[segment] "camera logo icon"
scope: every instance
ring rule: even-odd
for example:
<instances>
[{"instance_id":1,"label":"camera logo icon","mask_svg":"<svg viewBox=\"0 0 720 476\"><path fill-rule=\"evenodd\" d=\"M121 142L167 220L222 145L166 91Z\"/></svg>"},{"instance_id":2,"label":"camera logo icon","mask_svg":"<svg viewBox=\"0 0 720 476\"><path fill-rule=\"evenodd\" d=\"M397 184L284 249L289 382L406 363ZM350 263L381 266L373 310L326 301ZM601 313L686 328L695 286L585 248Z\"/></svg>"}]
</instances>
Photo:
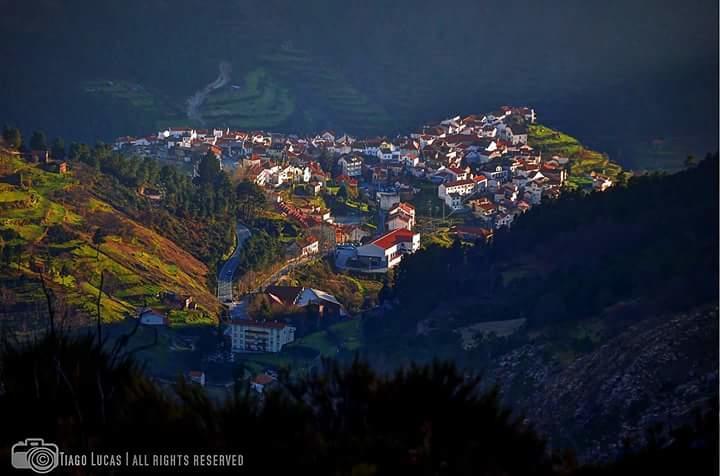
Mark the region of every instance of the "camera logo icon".
<instances>
[{"instance_id":1,"label":"camera logo icon","mask_svg":"<svg viewBox=\"0 0 720 476\"><path fill-rule=\"evenodd\" d=\"M11 449L11 460L12 466L16 469L29 469L39 474L47 474L58 466L59 452L58 446L53 443L45 443L44 439L38 438L28 438L13 445Z\"/></svg>"}]
</instances>

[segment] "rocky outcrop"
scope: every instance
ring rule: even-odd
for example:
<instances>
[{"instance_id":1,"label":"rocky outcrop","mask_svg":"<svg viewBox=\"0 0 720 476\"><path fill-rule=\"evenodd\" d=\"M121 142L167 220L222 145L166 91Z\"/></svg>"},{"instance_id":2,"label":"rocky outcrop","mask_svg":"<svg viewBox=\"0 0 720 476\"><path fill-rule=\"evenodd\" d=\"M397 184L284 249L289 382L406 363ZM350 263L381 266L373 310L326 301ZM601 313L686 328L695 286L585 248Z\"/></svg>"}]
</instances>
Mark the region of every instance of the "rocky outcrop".
<instances>
[{"instance_id":1,"label":"rocky outcrop","mask_svg":"<svg viewBox=\"0 0 720 476\"><path fill-rule=\"evenodd\" d=\"M689 313L660 316L638 322L590 352L565 363L549 350L549 344L540 342L522 346L496 359L488 373L498 380L507 398L515 408L521 408L536 428L549 437L552 447L573 447L582 460L597 460L618 455L626 442L642 443L647 430L658 424L672 426L692 421L694 409L701 408L717 395L718 383L718 308L702 308Z\"/></svg>"}]
</instances>

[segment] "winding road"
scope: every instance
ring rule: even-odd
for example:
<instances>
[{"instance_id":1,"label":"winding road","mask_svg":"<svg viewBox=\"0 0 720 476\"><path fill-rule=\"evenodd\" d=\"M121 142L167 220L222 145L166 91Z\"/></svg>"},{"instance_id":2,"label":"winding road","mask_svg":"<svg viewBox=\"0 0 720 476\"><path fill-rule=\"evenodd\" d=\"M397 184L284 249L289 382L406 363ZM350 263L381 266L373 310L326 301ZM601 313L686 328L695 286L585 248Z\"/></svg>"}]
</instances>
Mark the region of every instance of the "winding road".
<instances>
[{"instance_id":1,"label":"winding road","mask_svg":"<svg viewBox=\"0 0 720 476\"><path fill-rule=\"evenodd\" d=\"M230 63L226 61L222 61L219 65L219 74L218 78L201 89L188 99L187 104L187 115L189 119L200 123L204 123L199 108L204 102L206 98L212 91L221 88L230 82L230 74L232 69Z\"/></svg>"},{"instance_id":2,"label":"winding road","mask_svg":"<svg viewBox=\"0 0 720 476\"><path fill-rule=\"evenodd\" d=\"M234 275L239 263L239 253L245 241L249 238L251 234L248 228L239 223L236 226L237 243L232 255L222 266L218 275L217 296L221 303L226 304L230 304L234 303L232 285Z\"/></svg>"}]
</instances>

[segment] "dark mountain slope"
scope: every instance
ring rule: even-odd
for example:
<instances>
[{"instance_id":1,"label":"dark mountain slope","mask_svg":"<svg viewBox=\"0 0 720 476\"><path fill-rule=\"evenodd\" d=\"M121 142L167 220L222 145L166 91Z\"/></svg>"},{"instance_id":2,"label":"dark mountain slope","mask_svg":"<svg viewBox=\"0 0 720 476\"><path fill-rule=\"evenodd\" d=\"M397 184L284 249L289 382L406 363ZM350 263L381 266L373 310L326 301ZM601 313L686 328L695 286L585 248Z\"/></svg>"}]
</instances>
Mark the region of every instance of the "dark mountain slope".
<instances>
[{"instance_id":1,"label":"dark mountain slope","mask_svg":"<svg viewBox=\"0 0 720 476\"><path fill-rule=\"evenodd\" d=\"M559 445L576 449L583 458L602 457L619 452L623 435L641 439L648 425L686 420L695 406L713 397L717 386L718 210L718 160L716 155L685 171L674 175L654 175L632 179L626 188L589 195L566 195L557 202L538 207L521 217L511 231L496 234L494 245L461 246L460 242L448 249L430 247L403 260L392 287L384 289L390 309L367 318L365 326L368 355L380 368L391 369L397 364L437 357L454 358L469 370L482 370L500 381L506 400L526 411Z\"/></svg>"}]
</instances>

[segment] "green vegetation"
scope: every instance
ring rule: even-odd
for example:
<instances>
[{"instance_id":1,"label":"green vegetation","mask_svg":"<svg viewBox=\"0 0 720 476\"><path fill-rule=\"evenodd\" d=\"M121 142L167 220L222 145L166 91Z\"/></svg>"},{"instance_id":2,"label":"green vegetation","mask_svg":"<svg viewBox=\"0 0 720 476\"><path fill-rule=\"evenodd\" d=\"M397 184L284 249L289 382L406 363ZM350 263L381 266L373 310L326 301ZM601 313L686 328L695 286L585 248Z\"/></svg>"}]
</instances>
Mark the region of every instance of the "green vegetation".
<instances>
[{"instance_id":1,"label":"green vegetation","mask_svg":"<svg viewBox=\"0 0 720 476\"><path fill-rule=\"evenodd\" d=\"M593 182L587 176L593 171L604 175L616 182L624 183L627 178L620 165L611 161L605 154L587 149L576 139L564 133L539 124L531 124L529 127L528 144L549 156L554 155L570 158L570 173L568 185L571 189L581 189Z\"/></svg>"},{"instance_id":2,"label":"green vegetation","mask_svg":"<svg viewBox=\"0 0 720 476\"><path fill-rule=\"evenodd\" d=\"M125 109L129 118L141 118L148 127L161 128L186 122L185 112L162 94L158 94L150 91L143 85L132 81L120 79L95 79L81 83L82 92L96 99L114 106L119 106Z\"/></svg>"},{"instance_id":3,"label":"green vegetation","mask_svg":"<svg viewBox=\"0 0 720 476\"><path fill-rule=\"evenodd\" d=\"M217 323L217 319L206 311L198 310L171 310L168 315L168 317L171 326L183 326L206 325L214 325Z\"/></svg>"},{"instance_id":4,"label":"green vegetation","mask_svg":"<svg viewBox=\"0 0 720 476\"><path fill-rule=\"evenodd\" d=\"M282 87L274 80L268 74L262 67L247 73L242 84L227 86L215 91L208 98L200 111L204 119L214 124L243 129L252 129L273 128L286 122L294 111L294 100L287 88Z\"/></svg>"},{"instance_id":5,"label":"green vegetation","mask_svg":"<svg viewBox=\"0 0 720 476\"><path fill-rule=\"evenodd\" d=\"M101 186L109 178L91 170L81 163L74 161L71 174L60 174L6 155L0 155L0 246L3 264L0 274L0 289L14 297L6 303L19 312L34 306L41 295L39 279L42 275L53 292L59 295L71 314L79 318L95 316L101 281L103 293L100 302L103 319L111 321L133 314L136 308L145 305L163 307L156 297L160 291L172 291L193 296L204 308L205 322L217 309L217 302L204 286L208 273L207 267L161 235L116 208L126 204L118 201L113 206L100 197L108 191ZM114 193L132 193L118 184ZM188 322L198 321L192 316L188 316Z\"/></svg>"},{"instance_id":6,"label":"green vegetation","mask_svg":"<svg viewBox=\"0 0 720 476\"><path fill-rule=\"evenodd\" d=\"M100 198L129 214L132 218L147 225L157 232L170 239L201 260L211 269L209 285L213 287L214 270L219 260L233 244L234 236L233 224L236 220L238 210L235 191L226 174L220 172L217 160L211 156L204 157L200 164L200 183L196 186L189 177L171 165L162 166L155 160L148 158L127 157L111 151L109 147L101 144L91 148L83 144L73 144L70 148L70 159L100 170L102 174L92 173L91 169L83 168L79 170L84 183L92 184L93 192ZM146 201L136 193L136 187L147 184L162 189L165 193L160 207L148 207Z\"/></svg>"},{"instance_id":7,"label":"green vegetation","mask_svg":"<svg viewBox=\"0 0 720 476\"><path fill-rule=\"evenodd\" d=\"M335 273L327 260L313 262L296 268L284 279L283 284L311 287L325 291L335 296L340 302L344 304L350 313L354 313L365 307L377 301L377 297L382 285L382 281L366 275L352 275L344 273Z\"/></svg>"},{"instance_id":8,"label":"green vegetation","mask_svg":"<svg viewBox=\"0 0 720 476\"><path fill-rule=\"evenodd\" d=\"M453 243L449 248L430 246L404 259L397 271L389 296L401 300L391 320L382 317L365 319L371 352L392 354L401 359L427 357L426 346L431 344L436 354L459 346L444 347L441 339L424 340L421 336L399 343L397 336L406 334L425 319L434 319L442 332L478 322L525 318L530 332L593 319L617 304L633 303L632 320L661 308L666 312L681 311L713 301L717 295L717 174L718 160L716 155L707 158L697 166L671 176L648 176L633 178L628 185L600 194L565 193L558 201L535 208L518 219L511 231L498 231L492 245L468 247ZM582 350L589 333L571 336Z\"/></svg>"},{"instance_id":9,"label":"green vegetation","mask_svg":"<svg viewBox=\"0 0 720 476\"><path fill-rule=\"evenodd\" d=\"M284 250L278 238L269 234L264 230L254 230L251 236L245 242L239 254L238 268L243 272L261 270L278 261L278 257L283 256Z\"/></svg>"},{"instance_id":10,"label":"green vegetation","mask_svg":"<svg viewBox=\"0 0 720 476\"><path fill-rule=\"evenodd\" d=\"M410 183L413 187L420 190L418 191L410 202L415 206L418 216L429 217L433 217L437 218L442 216L444 203L437 195L437 185L424 180L417 180Z\"/></svg>"}]
</instances>

